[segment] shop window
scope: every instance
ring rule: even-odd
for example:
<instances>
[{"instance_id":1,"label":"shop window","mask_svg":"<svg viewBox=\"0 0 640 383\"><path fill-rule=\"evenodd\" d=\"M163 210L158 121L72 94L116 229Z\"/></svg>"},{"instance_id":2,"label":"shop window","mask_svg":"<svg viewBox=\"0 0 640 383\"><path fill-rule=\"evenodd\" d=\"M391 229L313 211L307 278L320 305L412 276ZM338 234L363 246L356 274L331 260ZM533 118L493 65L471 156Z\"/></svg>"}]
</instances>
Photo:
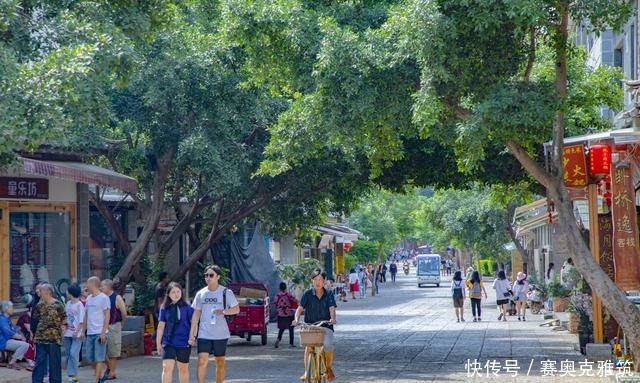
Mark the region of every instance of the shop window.
<instances>
[{"instance_id":1,"label":"shop window","mask_svg":"<svg viewBox=\"0 0 640 383\"><path fill-rule=\"evenodd\" d=\"M25 295L31 292L36 284L45 281L57 286L59 282L70 278L70 223L69 214L65 212L10 212L10 298L18 306L22 306L26 302Z\"/></svg>"}]
</instances>

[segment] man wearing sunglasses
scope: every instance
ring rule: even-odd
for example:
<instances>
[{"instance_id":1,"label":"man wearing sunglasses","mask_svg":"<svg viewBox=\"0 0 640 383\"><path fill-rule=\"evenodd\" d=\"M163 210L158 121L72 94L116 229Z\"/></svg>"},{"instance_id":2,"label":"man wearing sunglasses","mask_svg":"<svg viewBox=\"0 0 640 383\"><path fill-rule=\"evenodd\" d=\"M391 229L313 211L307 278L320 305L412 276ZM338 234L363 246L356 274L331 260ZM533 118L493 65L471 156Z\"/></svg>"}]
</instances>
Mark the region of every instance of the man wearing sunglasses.
<instances>
[{"instance_id":1,"label":"man wearing sunglasses","mask_svg":"<svg viewBox=\"0 0 640 383\"><path fill-rule=\"evenodd\" d=\"M215 356L216 370L216 383L223 383L225 375L225 357L227 344L230 334L225 315L235 315L239 313L240 309L236 298L232 291L219 284L221 270L217 265L206 266L204 273L207 286L199 291L194 298L192 306L194 310L191 326L189 342L192 346L197 343L198 356L197 377L198 383L205 383L206 373L210 355ZM224 307L224 296L226 292L226 307Z\"/></svg>"}]
</instances>

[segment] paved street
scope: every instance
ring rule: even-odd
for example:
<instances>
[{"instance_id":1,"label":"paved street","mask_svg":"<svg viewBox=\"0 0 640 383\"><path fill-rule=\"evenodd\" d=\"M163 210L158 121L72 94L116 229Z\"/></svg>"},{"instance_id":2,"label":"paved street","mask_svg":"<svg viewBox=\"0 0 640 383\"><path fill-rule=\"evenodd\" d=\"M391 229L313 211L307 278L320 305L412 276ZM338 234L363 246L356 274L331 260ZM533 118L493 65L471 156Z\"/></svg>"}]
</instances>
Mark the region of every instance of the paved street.
<instances>
[{"instance_id":1,"label":"paved street","mask_svg":"<svg viewBox=\"0 0 640 383\"><path fill-rule=\"evenodd\" d=\"M400 276L395 286L388 282L381 290L380 296L339 304L336 338L337 345L335 369L338 376L337 382L391 382L402 383L425 382L489 382L504 381L531 382L616 381L612 378L560 377L541 376L541 361L549 359L556 362L556 370L560 370L560 361L575 361L575 376L581 373L577 362L585 359L575 350L578 342L577 335L540 326L542 316L528 316L528 322L520 322L511 317L508 322L498 322L493 291L488 288L489 298L483 305L483 322L473 323L468 302L466 309L467 323L456 323L451 303L448 280L438 288L432 287L416 288L413 277ZM249 343L239 338L232 339L228 352L228 383L257 382L296 382L302 371L302 352L301 348L291 349L285 344L278 349L273 348L275 331L273 326L268 346L261 346L255 341ZM118 382L159 382L161 367L160 357L134 357L121 361ZM469 377L465 363L469 360L478 359L481 376ZM520 370L517 377L512 379L504 368L507 359L516 361ZM30 382L28 374L21 373L22 378L9 379L4 369L0 369L0 381ZM487 376L485 363L496 360L497 375ZM81 369L81 382L91 382L91 369L86 367ZM193 355L191 379L195 382L195 354ZM210 366L208 382L213 380L214 368ZM533 358L530 376L525 376ZM594 364L593 373L598 370Z\"/></svg>"}]
</instances>

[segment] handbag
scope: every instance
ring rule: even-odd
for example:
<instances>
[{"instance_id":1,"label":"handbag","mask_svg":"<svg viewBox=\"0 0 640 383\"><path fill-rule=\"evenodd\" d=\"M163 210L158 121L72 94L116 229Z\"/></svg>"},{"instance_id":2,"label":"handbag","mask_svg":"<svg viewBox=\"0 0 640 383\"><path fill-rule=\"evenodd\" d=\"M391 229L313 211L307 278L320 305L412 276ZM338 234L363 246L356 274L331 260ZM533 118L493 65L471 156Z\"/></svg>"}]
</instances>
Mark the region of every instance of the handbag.
<instances>
[{"instance_id":1,"label":"handbag","mask_svg":"<svg viewBox=\"0 0 640 383\"><path fill-rule=\"evenodd\" d=\"M226 296L227 298L227 292L228 288L225 288L223 292L223 306L225 310L228 309L227 305L227 301ZM234 314L232 315L224 315L225 319L227 323L231 323L235 318L238 315Z\"/></svg>"}]
</instances>

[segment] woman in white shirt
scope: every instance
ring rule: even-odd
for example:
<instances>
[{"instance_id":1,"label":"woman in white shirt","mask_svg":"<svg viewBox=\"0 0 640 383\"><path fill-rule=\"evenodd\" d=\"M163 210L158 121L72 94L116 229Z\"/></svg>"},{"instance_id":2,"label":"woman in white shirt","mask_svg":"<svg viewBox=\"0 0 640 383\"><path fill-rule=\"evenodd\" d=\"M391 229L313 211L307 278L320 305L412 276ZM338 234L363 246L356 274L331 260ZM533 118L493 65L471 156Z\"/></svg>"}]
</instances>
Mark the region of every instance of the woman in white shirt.
<instances>
[{"instance_id":1,"label":"woman in white shirt","mask_svg":"<svg viewBox=\"0 0 640 383\"><path fill-rule=\"evenodd\" d=\"M352 299L354 300L356 299L356 295L359 291L358 275L357 274L354 268L353 267L350 271L349 278L348 276L349 281L350 291L352 295Z\"/></svg>"},{"instance_id":2,"label":"woman in white shirt","mask_svg":"<svg viewBox=\"0 0 640 383\"><path fill-rule=\"evenodd\" d=\"M496 301L497 305L501 312L498 318L500 320L507 321L507 309L511 295L510 282L506 279L506 275L503 269L498 272L498 278L493 281L493 287L496 291Z\"/></svg>"}]
</instances>

